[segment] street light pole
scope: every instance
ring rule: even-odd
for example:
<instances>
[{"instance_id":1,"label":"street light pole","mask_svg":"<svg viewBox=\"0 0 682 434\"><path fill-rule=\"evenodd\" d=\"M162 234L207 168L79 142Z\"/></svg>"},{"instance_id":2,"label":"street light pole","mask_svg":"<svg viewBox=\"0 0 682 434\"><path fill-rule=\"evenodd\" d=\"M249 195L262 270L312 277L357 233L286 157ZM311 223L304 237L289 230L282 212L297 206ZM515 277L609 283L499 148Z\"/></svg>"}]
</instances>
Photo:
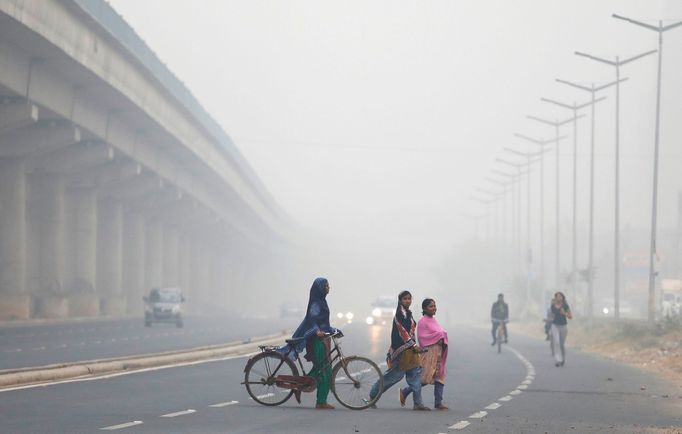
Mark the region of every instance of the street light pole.
<instances>
[{"instance_id":1,"label":"street light pole","mask_svg":"<svg viewBox=\"0 0 682 434\"><path fill-rule=\"evenodd\" d=\"M532 256L531 233L531 180L529 175L527 182L527 199L526 204L527 208L526 215L526 250L525 254L526 268L526 307L529 307L531 296L531 276ZM533 160L534 157L542 156L545 150L533 153L524 153L511 148L505 147L504 150L518 156L524 157L526 160L525 166L526 165L530 171L531 164L540 160Z\"/></svg>"},{"instance_id":2,"label":"street light pole","mask_svg":"<svg viewBox=\"0 0 682 434\"><path fill-rule=\"evenodd\" d=\"M555 291L560 291L560 243L561 245L560 230L560 156L559 147L560 127L568 123L577 121L577 117L573 117L562 120L549 120L533 116L527 116L527 118L545 124L555 127L556 149L556 163L555 176L556 192L555 203L556 211L555 234L556 240L555 251Z\"/></svg>"},{"instance_id":3,"label":"street light pole","mask_svg":"<svg viewBox=\"0 0 682 434\"><path fill-rule=\"evenodd\" d=\"M627 78L622 79L598 86L593 83L589 87L561 79L556 79L557 82L591 93L591 123L590 156L590 191L589 226L588 275L588 318L591 326L593 318L593 300L594 262L594 159L595 137L595 115L596 93L627 80Z\"/></svg>"},{"instance_id":4,"label":"street light pole","mask_svg":"<svg viewBox=\"0 0 682 434\"><path fill-rule=\"evenodd\" d=\"M540 220L540 230L539 228L540 238L539 243L540 247L539 282L541 289L544 290L544 156L545 146L556 142L565 138L565 135L557 138L546 139L537 139L522 134L516 133L515 136L540 146L542 152L539 159L540 163L540 198L539 202Z\"/></svg>"},{"instance_id":5,"label":"street light pole","mask_svg":"<svg viewBox=\"0 0 682 434\"><path fill-rule=\"evenodd\" d=\"M571 296L574 301L576 298L576 294L577 278L576 274L577 270L577 154L577 122L573 122L573 192L572 229L572 265L571 278L572 292ZM546 98L541 98L541 101L551 103L564 108L572 110L574 118L579 118L583 115L578 116L578 110L593 105L592 100L582 104L573 103L571 105ZM595 100L595 103L605 100L607 97L601 97Z\"/></svg>"},{"instance_id":6,"label":"street light pole","mask_svg":"<svg viewBox=\"0 0 682 434\"><path fill-rule=\"evenodd\" d=\"M652 50L621 60L619 56L615 56L615 61L576 51L574 54L615 67L616 77L616 82L615 91L616 95L615 106L615 179L614 240L614 318L619 320L620 312L620 216L619 210L620 208L620 165L619 161L620 155L620 70L621 66L657 52L657 50Z\"/></svg>"},{"instance_id":7,"label":"street light pole","mask_svg":"<svg viewBox=\"0 0 682 434\"><path fill-rule=\"evenodd\" d=\"M520 240L521 236L520 232L521 204L521 192L520 185L522 176L528 172L522 172L519 170L515 173L510 173L499 170L493 169L492 172L507 178L512 186L512 211L511 215L512 231L512 251L514 251L514 258L518 258L518 254L521 249L520 244ZM520 262L514 259L515 271L518 275L520 268ZM513 184L517 184L517 188L513 189Z\"/></svg>"},{"instance_id":8,"label":"street light pole","mask_svg":"<svg viewBox=\"0 0 682 434\"><path fill-rule=\"evenodd\" d=\"M649 288L648 320L650 323L654 322L656 313L655 292L655 269L654 261L656 253L657 217L658 170L660 127L661 78L662 74L663 38L663 33L677 27L682 26L682 21L664 26L662 20L659 20L657 27L646 23L621 16L613 13L612 17L618 19L623 20L635 25L654 31L658 33L658 59L657 82L655 130L654 152L653 186L651 224L651 233L649 259Z\"/></svg>"}]
</instances>

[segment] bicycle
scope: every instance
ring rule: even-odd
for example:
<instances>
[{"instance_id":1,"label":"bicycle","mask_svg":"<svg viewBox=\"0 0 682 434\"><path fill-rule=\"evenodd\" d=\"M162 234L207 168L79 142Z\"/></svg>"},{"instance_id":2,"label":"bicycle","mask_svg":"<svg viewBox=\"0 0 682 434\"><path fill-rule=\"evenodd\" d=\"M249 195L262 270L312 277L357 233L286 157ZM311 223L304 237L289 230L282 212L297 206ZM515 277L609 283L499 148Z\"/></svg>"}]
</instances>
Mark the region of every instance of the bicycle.
<instances>
[{"instance_id":1,"label":"bicycle","mask_svg":"<svg viewBox=\"0 0 682 434\"><path fill-rule=\"evenodd\" d=\"M289 349L285 354L278 352L276 346L259 346L261 352L249 359L244 369L245 377L243 384L251 398L260 404L267 406L275 406L285 403L293 394L300 405L300 394L312 392L316 389L319 374L313 377L306 373L300 357L293 348L306 338L286 339ZM331 390L338 402L349 409L360 410L368 408L375 404L381 396L381 392L375 397L370 397L370 391L373 384L378 381L380 392L383 388L383 376L378 366L367 358L359 356L345 356L342 352L338 340L343 337L342 331L338 331L324 335L333 342L333 347L321 368L320 373L333 364L331 379ZM303 375L299 375L298 369L293 360L293 352Z\"/></svg>"},{"instance_id":2,"label":"bicycle","mask_svg":"<svg viewBox=\"0 0 682 434\"><path fill-rule=\"evenodd\" d=\"M506 324L509 320L505 320L493 319L492 321L497 323L499 324L497 328L496 337L496 339L498 352L500 354L503 341L504 338L505 340L506 332Z\"/></svg>"}]
</instances>

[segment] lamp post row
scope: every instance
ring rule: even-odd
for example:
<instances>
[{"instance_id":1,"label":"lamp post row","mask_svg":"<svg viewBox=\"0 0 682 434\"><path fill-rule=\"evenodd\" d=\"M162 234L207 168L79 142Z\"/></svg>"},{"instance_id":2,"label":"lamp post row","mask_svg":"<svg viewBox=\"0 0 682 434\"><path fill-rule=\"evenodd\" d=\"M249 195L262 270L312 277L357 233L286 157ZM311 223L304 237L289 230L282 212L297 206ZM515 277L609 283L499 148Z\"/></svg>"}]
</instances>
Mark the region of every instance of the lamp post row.
<instances>
[{"instance_id":1,"label":"lamp post row","mask_svg":"<svg viewBox=\"0 0 682 434\"><path fill-rule=\"evenodd\" d=\"M578 112L581 108L591 107L590 154L590 190L588 272L588 314L591 321L593 314L594 244L594 192L595 104L606 98L596 98L596 92L615 86L615 161L614 252L614 316L618 319L620 308L620 124L620 84L628 79L620 77L620 67L658 52L655 131L654 138L654 157L650 247L649 254L649 291L648 318L651 323L655 318L655 280L656 276L655 263L656 257L658 170L660 139L660 113L663 37L663 33L678 27L682 26L682 21L664 26L660 19L657 26L614 14L613 17L658 33L658 50L650 50L625 59L615 56L615 61L576 51L576 55L615 67L616 75L615 81L601 85L592 84L587 86L565 80L558 79L555 81L591 93L591 101L581 104L568 104L542 97L542 101L573 110L573 117L563 120L548 120L533 116L527 118L555 127L555 138L545 141L518 134L515 136L542 146L539 153L525 153L508 148L504 149L509 152L527 159L525 163L512 162L497 158L498 162L516 167L517 171L514 178L506 183L489 178L485 178L504 187L503 191L498 193L485 192L495 197L491 201L497 202L507 194L506 185L517 183L517 201L512 196L512 207L516 208L516 216L514 242L520 251L521 239L521 169L524 165L530 169L531 159L537 156L540 163L540 282L543 283L544 263L544 146L554 141L556 145L556 231L555 276L557 290L560 286L560 157L559 152L560 126L573 122L573 219L571 288L574 296L576 291L576 276L577 192L577 128ZM530 254L531 239L530 234L530 176L527 187L526 255ZM528 260L526 294L526 298L530 297L530 263ZM512 175L507 173L497 171L505 175Z\"/></svg>"}]
</instances>

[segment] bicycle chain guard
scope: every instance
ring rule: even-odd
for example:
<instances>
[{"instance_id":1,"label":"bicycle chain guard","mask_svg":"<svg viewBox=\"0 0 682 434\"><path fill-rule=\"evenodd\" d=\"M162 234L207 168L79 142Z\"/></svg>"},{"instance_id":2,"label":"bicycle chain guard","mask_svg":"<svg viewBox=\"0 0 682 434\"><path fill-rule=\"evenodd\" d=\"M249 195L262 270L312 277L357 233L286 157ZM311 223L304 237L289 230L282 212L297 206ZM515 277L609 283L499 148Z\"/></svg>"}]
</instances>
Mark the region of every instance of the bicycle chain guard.
<instances>
[{"instance_id":1,"label":"bicycle chain guard","mask_svg":"<svg viewBox=\"0 0 682 434\"><path fill-rule=\"evenodd\" d=\"M316 388L316 381L314 377L308 376L280 375L277 375L275 379L276 386L285 389L289 389L301 392L306 392L306 393L314 391Z\"/></svg>"}]
</instances>

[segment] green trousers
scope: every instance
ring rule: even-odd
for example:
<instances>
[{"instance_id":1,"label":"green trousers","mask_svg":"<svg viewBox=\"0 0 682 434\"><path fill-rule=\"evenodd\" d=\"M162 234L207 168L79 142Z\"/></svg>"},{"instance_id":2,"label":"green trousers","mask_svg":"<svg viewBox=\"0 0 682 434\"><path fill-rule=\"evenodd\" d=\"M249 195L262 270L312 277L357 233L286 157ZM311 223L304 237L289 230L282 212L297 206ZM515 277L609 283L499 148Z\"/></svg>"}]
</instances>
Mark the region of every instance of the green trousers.
<instances>
[{"instance_id":1,"label":"green trousers","mask_svg":"<svg viewBox=\"0 0 682 434\"><path fill-rule=\"evenodd\" d=\"M313 367L309 374L309 375L317 378L317 404L326 404L330 388L331 365L325 361L328 355L326 346L324 344L318 337L314 338L312 347L313 351Z\"/></svg>"}]
</instances>

